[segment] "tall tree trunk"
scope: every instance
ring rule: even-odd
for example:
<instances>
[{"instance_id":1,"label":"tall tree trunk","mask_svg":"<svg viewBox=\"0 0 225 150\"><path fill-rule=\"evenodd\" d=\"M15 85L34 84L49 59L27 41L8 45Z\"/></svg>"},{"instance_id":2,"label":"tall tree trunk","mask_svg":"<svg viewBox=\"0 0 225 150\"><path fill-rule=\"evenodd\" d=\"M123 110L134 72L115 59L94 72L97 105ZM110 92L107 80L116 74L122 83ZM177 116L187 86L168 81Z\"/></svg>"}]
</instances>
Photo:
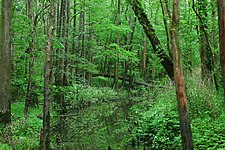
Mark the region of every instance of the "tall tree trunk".
<instances>
[{"instance_id":1,"label":"tall tree trunk","mask_svg":"<svg viewBox=\"0 0 225 150\"><path fill-rule=\"evenodd\" d=\"M144 38L144 44L142 54L142 75L145 80L146 78L146 71L147 65L146 62L147 64L147 59L146 55L147 51L147 40L145 35Z\"/></svg>"},{"instance_id":2,"label":"tall tree trunk","mask_svg":"<svg viewBox=\"0 0 225 150\"><path fill-rule=\"evenodd\" d=\"M114 88L117 89L119 88L119 84L118 86L119 82L118 84L119 78L118 79L119 75L119 60L120 62L119 57L119 56L117 53L117 55L114 66L115 70L114 71ZM121 2L122 1L118 0L117 7L117 26L119 26L121 21L121 12L120 8L121 6ZM119 45L120 45L120 40L119 33L117 33L116 43Z\"/></svg>"},{"instance_id":3,"label":"tall tree trunk","mask_svg":"<svg viewBox=\"0 0 225 150\"><path fill-rule=\"evenodd\" d=\"M199 6L199 10L198 10L201 17L200 24L200 52L201 62L202 76L202 80L205 81L210 81L211 76L211 72L209 66L207 64L211 63L209 59L208 54L207 54L209 50L209 45L208 47L206 36L204 34L205 31L204 31L207 27L207 13L206 11L207 7L206 3L208 3L204 0L198 0Z\"/></svg>"},{"instance_id":4,"label":"tall tree trunk","mask_svg":"<svg viewBox=\"0 0 225 150\"><path fill-rule=\"evenodd\" d=\"M57 112L58 110L59 115L63 115L64 113L64 105L65 107L64 97L63 93L60 87L63 87L64 83L64 63L65 53L64 48L57 48L56 51L57 58L56 59L56 70L57 68L56 75L56 81L55 83L58 88L59 86L59 90L54 96L54 98L58 107ZM65 38L65 24L66 20L65 16L66 10L65 0L60 0L58 1L57 14L57 30L56 35L59 40L64 44L63 38ZM57 145L58 143L61 148L63 132L64 128L64 122L63 117L60 117L60 121L58 128L58 132Z\"/></svg>"},{"instance_id":5,"label":"tall tree trunk","mask_svg":"<svg viewBox=\"0 0 225 150\"><path fill-rule=\"evenodd\" d=\"M219 31L219 35L220 51L220 58L222 70L222 78L224 93L224 100L225 98L225 0L218 0L218 15Z\"/></svg>"},{"instance_id":6,"label":"tall tree trunk","mask_svg":"<svg viewBox=\"0 0 225 150\"><path fill-rule=\"evenodd\" d=\"M63 64L64 60L64 50L63 52L62 48L57 48L56 50L56 54L57 56L55 64L57 69L56 74L56 85L59 86L63 86L63 78L64 62ZM57 15L57 28L56 35L59 40L62 38L62 33L63 21L64 13L63 15L64 9L63 0L58 0ZM55 98L57 99L57 103L60 103L60 98Z\"/></svg>"},{"instance_id":7,"label":"tall tree trunk","mask_svg":"<svg viewBox=\"0 0 225 150\"><path fill-rule=\"evenodd\" d=\"M198 13L196 9L195 10L195 5L194 0L193 0L193 4L192 7L199 20L200 24L200 52L201 62L202 76L202 80L207 83L210 83L214 78L214 83L216 88L218 89L218 85L216 76L214 72L215 67L214 66L213 50L212 49L209 38L208 39L207 26L207 5L208 1L204 0L198 0Z\"/></svg>"},{"instance_id":8,"label":"tall tree trunk","mask_svg":"<svg viewBox=\"0 0 225 150\"><path fill-rule=\"evenodd\" d=\"M75 75L75 70L77 70L76 66L75 68L75 63L77 63L76 58L78 53L77 52L76 47L77 49L76 44L76 38L75 40L76 34L77 29L76 31L77 24L77 20L76 22L77 18L77 4L76 0L74 0L74 4L73 13L74 17L73 15L73 38L72 47L72 51L71 51L73 58L72 63L71 76L73 80L74 78L76 74Z\"/></svg>"},{"instance_id":9,"label":"tall tree trunk","mask_svg":"<svg viewBox=\"0 0 225 150\"><path fill-rule=\"evenodd\" d=\"M82 4L81 9L79 21L79 46L80 56L84 59L86 59L86 42L85 27L86 29L85 20L85 5L86 4ZM85 81L85 70L82 69L82 76ZM83 2L85 3L85 1Z\"/></svg>"},{"instance_id":10,"label":"tall tree trunk","mask_svg":"<svg viewBox=\"0 0 225 150\"><path fill-rule=\"evenodd\" d=\"M64 68L64 85L68 86L69 84L69 67L68 69L69 61L69 34L70 18L70 0L65 0L65 6L66 4L65 13L65 17L64 28L63 26L65 34L64 40L65 52Z\"/></svg>"},{"instance_id":11,"label":"tall tree trunk","mask_svg":"<svg viewBox=\"0 0 225 150\"><path fill-rule=\"evenodd\" d=\"M12 41L11 37L12 29L12 0L2 0L2 7L1 18L0 47L0 95L0 123L6 124L10 122L11 122L11 88L10 90L11 84L11 47Z\"/></svg>"},{"instance_id":12,"label":"tall tree trunk","mask_svg":"<svg viewBox=\"0 0 225 150\"><path fill-rule=\"evenodd\" d=\"M92 64L94 60L93 55L93 47L92 43L94 43L94 24L95 23L91 22L91 16L89 13L89 23L90 21L89 25L89 29L90 35L89 39L91 44L89 47L90 47L89 54L89 63L91 63ZM88 77L88 84L91 85L92 79L92 74L89 70ZM90 0L89 1L90 3Z\"/></svg>"},{"instance_id":13,"label":"tall tree trunk","mask_svg":"<svg viewBox=\"0 0 225 150\"><path fill-rule=\"evenodd\" d=\"M132 12L131 13L130 11L129 20L129 24L131 28L132 31L129 35L128 33L127 40L128 42L127 45L128 43L127 47L128 45L127 51L131 51L132 49L133 40L136 24L136 17L133 17L133 16ZM132 62L130 58L127 63L126 61L125 64L125 68L124 66L125 70L124 71L122 84L124 87L126 82L125 80L127 77L128 70L130 69L131 73L130 76L132 76L132 72L131 70ZM133 11L131 10L133 9L128 9L131 11ZM132 83L129 84L132 85Z\"/></svg>"},{"instance_id":14,"label":"tall tree trunk","mask_svg":"<svg viewBox=\"0 0 225 150\"><path fill-rule=\"evenodd\" d=\"M182 68L181 51L179 41L180 43L179 26L179 0L173 0L173 11L172 24L170 32L171 36L171 43L173 52L174 70L174 77L176 88L176 96L178 104L178 108L180 124L181 133L182 143L182 149L185 150L193 150L192 136L189 118L188 113L188 109L186 97L185 92L185 88L183 76Z\"/></svg>"},{"instance_id":15,"label":"tall tree trunk","mask_svg":"<svg viewBox=\"0 0 225 150\"><path fill-rule=\"evenodd\" d=\"M33 97L34 93L33 84L34 84L33 79L33 69L35 57L33 53L34 43L35 33L34 16L33 4L33 0L28 0L28 18L30 19L31 23L31 28L32 26L31 33L31 40L28 47L27 52L29 56L28 61L29 66L28 73L28 78L27 91L26 95L25 104L24 112L25 116L27 116L28 110L30 106L33 106L38 103L36 102L35 101L35 97Z\"/></svg>"},{"instance_id":16,"label":"tall tree trunk","mask_svg":"<svg viewBox=\"0 0 225 150\"><path fill-rule=\"evenodd\" d=\"M167 50L168 48L170 58L172 58L172 54L170 46L170 42L169 31L166 17L165 8L163 3L162 0L160 0L162 12L163 16L164 26L166 34L167 40Z\"/></svg>"},{"instance_id":17,"label":"tall tree trunk","mask_svg":"<svg viewBox=\"0 0 225 150\"><path fill-rule=\"evenodd\" d=\"M172 20L171 13L168 0L165 0L165 3L168 16L170 20Z\"/></svg>"},{"instance_id":18,"label":"tall tree trunk","mask_svg":"<svg viewBox=\"0 0 225 150\"><path fill-rule=\"evenodd\" d=\"M216 0L211 0L212 6L213 4L212 9L212 28L211 26L212 30L211 34L212 36L212 47L215 51L216 50L218 49L218 39L215 37L217 36L216 31ZM218 77L221 75L217 73L219 72L217 70L216 72L216 67L213 67L214 71L213 70L214 77L215 87L218 92L219 90L219 88ZM213 56L212 64L213 62L213 66L216 66L214 65L219 63L219 53L215 53L214 51L212 58Z\"/></svg>"},{"instance_id":19,"label":"tall tree trunk","mask_svg":"<svg viewBox=\"0 0 225 150\"><path fill-rule=\"evenodd\" d=\"M52 45L53 28L54 12L54 0L51 0L50 13L49 23L48 40L46 45L46 49L44 74L44 97L43 116L43 128L41 129L40 140L40 150L49 150L50 148L50 110L51 98L50 93L51 95L50 88L51 69L52 67L52 51L51 53Z\"/></svg>"},{"instance_id":20,"label":"tall tree trunk","mask_svg":"<svg viewBox=\"0 0 225 150\"><path fill-rule=\"evenodd\" d=\"M139 0L130 0L130 3L135 13L135 14L143 28L145 32L145 33L149 40L152 45L154 53L156 53L159 58L161 59L161 63L165 69L168 75L172 80L174 79L173 70L173 64L172 60L168 57L166 53L162 47L162 46L157 36L153 27L148 19L146 14L143 9Z\"/></svg>"}]
</instances>

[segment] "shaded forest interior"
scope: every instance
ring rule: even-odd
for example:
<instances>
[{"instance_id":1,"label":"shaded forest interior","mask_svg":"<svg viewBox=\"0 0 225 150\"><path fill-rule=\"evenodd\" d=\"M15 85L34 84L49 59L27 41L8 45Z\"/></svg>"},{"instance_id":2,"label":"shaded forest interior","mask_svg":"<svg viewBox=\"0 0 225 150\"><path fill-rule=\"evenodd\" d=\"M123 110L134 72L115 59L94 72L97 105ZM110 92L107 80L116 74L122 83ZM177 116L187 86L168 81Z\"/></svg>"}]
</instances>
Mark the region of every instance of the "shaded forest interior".
<instances>
[{"instance_id":1,"label":"shaded forest interior","mask_svg":"<svg viewBox=\"0 0 225 150\"><path fill-rule=\"evenodd\" d=\"M158 150L165 149L172 150L177 149L190 150L225 149L225 17L225 0L104 0L1 0L0 37L0 150L38 149L43 150L55 149L82 150L112 150L116 149L135 150Z\"/></svg>"}]
</instances>

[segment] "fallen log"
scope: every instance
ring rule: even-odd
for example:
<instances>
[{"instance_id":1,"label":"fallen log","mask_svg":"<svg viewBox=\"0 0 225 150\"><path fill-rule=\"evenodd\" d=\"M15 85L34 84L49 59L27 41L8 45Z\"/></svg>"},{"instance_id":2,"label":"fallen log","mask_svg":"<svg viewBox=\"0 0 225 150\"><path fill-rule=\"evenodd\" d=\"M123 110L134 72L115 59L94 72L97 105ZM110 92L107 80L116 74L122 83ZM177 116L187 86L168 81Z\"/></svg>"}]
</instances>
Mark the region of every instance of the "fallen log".
<instances>
[{"instance_id":1,"label":"fallen log","mask_svg":"<svg viewBox=\"0 0 225 150\"><path fill-rule=\"evenodd\" d=\"M167 88L164 86L160 86L154 85L150 83L138 81L137 80L133 80L132 83L138 85L142 85L147 87L156 88L154 87L163 88ZM104 74L92 74L92 77L101 77L110 78L114 78L114 75ZM121 76L117 77L121 80L123 80L125 79ZM125 81L130 82L130 79L128 78L126 78Z\"/></svg>"}]
</instances>

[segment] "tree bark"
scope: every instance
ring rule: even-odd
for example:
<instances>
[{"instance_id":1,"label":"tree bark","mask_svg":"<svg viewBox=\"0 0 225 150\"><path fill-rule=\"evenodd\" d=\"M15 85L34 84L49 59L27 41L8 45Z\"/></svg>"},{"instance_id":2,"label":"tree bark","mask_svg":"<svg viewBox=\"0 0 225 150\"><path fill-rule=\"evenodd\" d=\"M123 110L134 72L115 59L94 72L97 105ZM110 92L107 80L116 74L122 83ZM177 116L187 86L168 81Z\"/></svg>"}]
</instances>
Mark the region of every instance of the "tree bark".
<instances>
[{"instance_id":1,"label":"tree bark","mask_svg":"<svg viewBox=\"0 0 225 150\"><path fill-rule=\"evenodd\" d=\"M173 63L171 59L168 56L162 47L162 46L154 30L152 25L149 20L148 21L147 15L144 11L139 0L129 0L132 7L136 16L137 17L145 32L145 33L149 40L152 45L154 53L160 58L161 62L161 63L165 69L169 77L173 80L174 80L173 67Z\"/></svg>"},{"instance_id":2,"label":"tree bark","mask_svg":"<svg viewBox=\"0 0 225 150\"><path fill-rule=\"evenodd\" d=\"M65 6L66 4L65 13L65 17L64 28L63 26L65 34L64 40L65 52L64 68L64 80L63 82L65 86L68 86L69 84L69 67L68 69L69 61L69 34L70 18L70 0L65 0Z\"/></svg>"},{"instance_id":3,"label":"tree bark","mask_svg":"<svg viewBox=\"0 0 225 150\"><path fill-rule=\"evenodd\" d=\"M171 13L168 0L165 0L165 3L168 16L170 20L172 20Z\"/></svg>"},{"instance_id":4,"label":"tree bark","mask_svg":"<svg viewBox=\"0 0 225 150\"><path fill-rule=\"evenodd\" d=\"M199 10L199 15L201 16L200 23L200 52L201 62L202 76L202 80L205 81L210 81L211 79L211 62L210 62L208 54L209 50L209 44L208 46L206 37L207 38L204 34L204 33L207 28L207 14L206 10L207 8L206 1L204 0L198 0Z\"/></svg>"},{"instance_id":5,"label":"tree bark","mask_svg":"<svg viewBox=\"0 0 225 150\"><path fill-rule=\"evenodd\" d=\"M81 7L81 9L79 21L79 38L78 36L79 41L79 45L80 57L84 59L86 59L86 41L85 28L86 30L85 20L86 16L85 11L85 1L83 1L83 3ZM86 71L82 69L83 78L85 81Z\"/></svg>"},{"instance_id":6,"label":"tree bark","mask_svg":"<svg viewBox=\"0 0 225 150\"><path fill-rule=\"evenodd\" d=\"M72 49L71 53L72 51L72 55L74 59L72 61L72 66L76 66L75 65L76 61L75 60L77 56L77 54L78 54L76 49L77 47L76 48L76 43L77 43L75 38L76 36L77 28L76 30L77 24L77 20L76 22L77 18L77 4L76 0L74 0L74 4L73 13L74 17L73 15L73 38ZM76 74L75 75L75 70L76 70L77 70L77 68L75 69L76 68L74 67L72 67L71 72L72 79L74 79L74 78Z\"/></svg>"},{"instance_id":7,"label":"tree bark","mask_svg":"<svg viewBox=\"0 0 225 150\"><path fill-rule=\"evenodd\" d=\"M119 53L118 55L117 53L116 58L114 65L114 88L117 89L119 88L119 82L118 84L119 78L118 80L119 72L119 60L120 62L119 57ZM120 8L121 6L121 2L120 0L116 1L118 2L117 5L117 26L120 26L121 20L121 12ZM120 40L119 33L117 33L116 42L119 46L120 44Z\"/></svg>"},{"instance_id":8,"label":"tree bark","mask_svg":"<svg viewBox=\"0 0 225 150\"><path fill-rule=\"evenodd\" d=\"M35 98L31 97L34 95L33 84L34 84L33 79L33 69L35 57L33 53L34 44L35 32L34 17L33 4L33 0L28 0L28 18L30 19L31 23L31 28L32 26L31 33L31 40L28 47L27 52L29 56L28 57L29 70L28 71L28 79L27 90L25 102L24 115L27 116L29 107L32 106L33 106L38 102L35 102Z\"/></svg>"},{"instance_id":9,"label":"tree bark","mask_svg":"<svg viewBox=\"0 0 225 150\"><path fill-rule=\"evenodd\" d=\"M214 69L215 69L214 62L213 51L211 46L210 41L208 37L207 28L207 3L209 3L205 0L198 0L198 13L197 10L195 8L195 4L194 0L193 1L192 8L194 11L199 20L200 26L200 50L201 64L202 76L202 80L207 83L210 83L214 78L214 83L217 90L218 90L218 84L216 76Z\"/></svg>"},{"instance_id":10,"label":"tree bark","mask_svg":"<svg viewBox=\"0 0 225 150\"><path fill-rule=\"evenodd\" d=\"M167 48L169 51L169 55L172 59L172 54L170 46L170 42L169 31L167 22L166 17L164 5L162 1L163 0L160 0L161 7L163 16L164 27L165 29L167 40Z\"/></svg>"},{"instance_id":11,"label":"tree bark","mask_svg":"<svg viewBox=\"0 0 225 150\"><path fill-rule=\"evenodd\" d=\"M52 51L51 53L52 45L53 28L54 12L54 0L51 0L50 13L49 23L48 40L46 45L46 49L45 54L46 52L45 59L44 78L44 97L43 116L43 128L41 129L40 138L40 150L49 150L50 148L50 110L51 98L50 93L51 95L50 86L51 73L52 63Z\"/></svg>"},{"instance_id":12,"label":"tree bark","mask_svg":"<svg viewBox=\"0 0 225 150\"><path fill-rule=\"evenodd\" d=\"M141 68L143 69L141 69L142 73L141 71L143 79L145 80L146 79L146 75L147 63L147 55L146 57L147 53L147 40L145 35L144 38L144 44L142 54L142 64Z\"/></svg>"},{"instance_id":13,"label":"tree bark","mask_svg":"<svg viewBox=\"0 0 225 150\"><path fill-rule=\"evenodd\" d=\"M181 133L182 143L182 149L185 150L191 150L195 149L193 147L192 136L189 118L188 113L188 109L186 97L185 92L185 86L183 76L182 68L181 51L179 41L180 41L179 28L179 0L173 0L173 9L172 24L170 32L171 36L171 43L173 52L174 68L174 76L176 88L176 96L178 104L178 108L180 124Z\"/></svg>"},{"instance_id":14,"label":"tree bark","mask_svg":"<svg viewBox=\"0 0 225 150\"><path fill-rule=\"evenodd\" d=\"M2 0L2 4L1 23L0 42L0 90L0 123L6 124L10 122L11 122L11 88L10 90L11 84L11 47L12 41L11 37L12 29L12 0Z\"/></svg>"},{"instance_id":15,"label":"tree bark","mask_svg":"<svg viewBox=\"0 0 225 150\"><path fill-rule=\"evenodd\" d=\"M220 52L220 57L222 72L222 78L224 93L224 100L225 98L225 0L218 0L218 15L219 31L219 36Z\"/></svg>"},{"instance_id":16,"label":"tree bark","mask_svg":"<svg viewBox=\"0 0 225 150\"><path fill-rule=\"evenodd\" d=\"M125 78L121 76L118 76L118 79L123 80L129 82L130 82L130 78L132 78L132 84L141 85L148 87L157 87L149 83L145 82L138 81L133 79L134 78L129 76L129 78ZM114 75L104 74L93 74L92 77L96 77L101 76L107 78L114 78ZM160 86L160 88L164 88L166 87Z\"/></svg>"},{"instance_id":17,"label":"tree bark","mask_svg":"<svg viewBox=\"0 0 225 150\"><path fill-rule=\"evenodd\" d=\"M91 16L89 13L89 30L90 34L89 37L89 41L90 43L94 43L94 24L95 23L91 22ZM93 44L92 44L88 47L90 48L89 53L89 54L88 58L89 56L88 60L89 58L89 63L91 63L92 64L94 60L93 54L94 56L93 51ZM88 80L88 84L91 85L92 83L92 74L90 71L87 75ZM90 0L89 1L90 3Z\"/></svg>"}]
</instances>

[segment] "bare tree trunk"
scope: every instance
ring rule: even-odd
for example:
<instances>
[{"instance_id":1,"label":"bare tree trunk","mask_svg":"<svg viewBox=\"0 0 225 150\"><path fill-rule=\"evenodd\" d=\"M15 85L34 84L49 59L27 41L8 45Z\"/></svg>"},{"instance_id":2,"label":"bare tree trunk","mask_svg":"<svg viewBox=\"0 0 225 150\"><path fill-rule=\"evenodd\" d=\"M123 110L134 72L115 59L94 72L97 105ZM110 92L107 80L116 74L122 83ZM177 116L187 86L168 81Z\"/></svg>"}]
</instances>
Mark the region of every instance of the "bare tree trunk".
<instances>
[{"instance_id":1,"label":"bare tree trunk","mask_svg":"<svg viewBox=\"0 0 225 150\"><path fill-rule=\"evenodd\" d=\"M77 5L76 0L74 0L74 4L73 13L74 17L73 15L73 36L72 51L71 50L73 58L72 63L71 75L73 80L75 76L75 70L78 70L76 69L78 68L75 69L75 63L77 63L76 61L77 57L76 59L78 53L77 52L76 47L77 49L76 44L76 38L75 40L76 34L77 29L76 31L77 24L77 20L76 22L77 18L77 7L76 7Z\"/></svg>"},{"instance_id":2,"label":"bare tree trunk","mask_svg":"<svg viewBox=\"0 0 225 150\"><path fill-rule=\"evenodd\" d=\"M214 82L216 89L218 89L218 85L216 75L214 72L215 67L214 64L213 51L211 46L210 41L208 37L207 28L207 5L208 1L204 0L198 0L198 13L196 9L195 10L195 5L194 0L193 0L193 4L192 7L195 13L199 20L200 24L200 50L201 62L202 76L202 80L207 83L211 83L211 82L214 78Z\"/></svg>"},{"instance_id":3,"label":"bare tree trunk","mask_svg":"<svg viewBox=\"0 0 225 150\"><path fill-rule=\"evenodd\" d=\"M147 51L147 40L145 35L144 38L144 47L142 53L142 75L145 80L146 78L146 71L147 65L146 62L147 64L147 59L146 55Z\"/></svg>"},{"instance_id":4,"label":"bare tree trunk","mask_svg":"<svg viewBox=\"0 0 225 150\"><path fill-rule=\"evenodd\" d=\"M160 0L162 11L163 16L164 26L166 34L167 40L167 48L169 52L169 55L172 59L172 54L170 46L170 39L168 25L167 23L165 10L164 5L162 1L163 0Z\"/></svg>"},{"instance_id":5,"label":"bare tree trunk","mask_svg":"<svg viewBox=\"0 0 225 150\"><path fill-rule=\"evenodd\" d=\"M50 13L49 23L48 40L46 46L45 66L44 71L44 97L43 116L43 128L41 129L40 138L40 150L49 150L50 148L50 110L51 98L50 93L51 95L50 88L51 69L52 67L52 54L51 50L52 46L53 26L54 14L54 0L51 0Z\"/></svg>"},{"instance_id":6,"label":"bare tree trunk","mask_svg":"<svg viewBox=\"0 0 225 150\"><path fill-rule=\"evenodd\" d=\"M11 122L11 88L10 90L11 84L11 47L12 41L11 37L12 29L12 0L2 0L1 24L0 41L0 89L0 123L6 124L10 122Z\"/></svg>"},{"instance_id":7,"label":"bare tree trunk","mask_svg":"<svg viewBox=\"0 0 225 150\"><path fill-rule=\"evenodd\" d=\"M94 23L91 22L91 17L89 13L89 23L90 21L89 25L90 29L89 28L90 35L89 39L92 44L94 41ZM89 53L89 62L92 64L94 60L93 55L93 47L91 43ZM88 84L91 85L92 81L92 74L90 71L88 74ZM89 1L90 3L90 0Z\"/></svg>"},{"instance_id":8,"label":"bare tree trunk","mask_svg":"<svg viewBox=\"0 0 225 150\"><path fill-rule=\"evenodd\" d=\"M34 96L34 92L33 85L34 87L33 76L33 69L35 58L34 54L33 53L34 44L35 32L34 17L33 2L32 0L28 0L28 18L30 19L31 23L31 28L32 26L31 33L31 40L28 47L27 52L29 56L28 61L29 67L28 74L28 78L27 91L26 95L25 104L24 112L25 116L27 116L29 107L34 105L37 104L37 100Z\"/></svg>"},{"instance_id":9,"label":"bare tree trunk","mask_svg":"<svg viewBox=\"0 0 225 150\"><path fill-rule=\"evenodd\" d=\"M85 20L85 6L86 5L82 4L81 9L82 9L80 14L79 23L79 46L80 56L85 59L86 57L86 42L85 27L86 29ZM85 70L82 69L82 75L84 80L85 80L85 76L86 76ZM84 2L85 4L85 1Z\"/></svg>"},{"instance_id":10,"label":"bare tree trunk","mask_svg":"<svg viewBox=\"0 0 225 150\"><path fill-rule=\"evenodd\" d=\"M162 60L161 63L165 69L168 75L172 80L174 79L173 70L173 63L172 61L167 55L162 47L162 46L157 36L153 27L150 23L150 22L147 17L147 15L144 11L139 0L131 0L131 3L130 3L135 13L135 14L143 28L145 32L145 33L152 45L154 53L156 53L158 57Z\"/></svg>"},{"instance_id":11,"label":"bare tree trunk","mask_svg":"<svg viewBox=\"0 0 225 150\"><path fill-rule=\"evenodd\" d=\"M119 56L117 53L117 55L114 66L115 70L114 71L114 88L117 89L119 88L119 82L118 84L119 78L118 79L119 75L119 60L120 62L119 57ZM121 6L121 2L122 1L118 0L117 7L117 26L119 26L121 22L121 12L120 8ZM119 33L117 33L116 43L119 45L120 45L120 40Z\"/></svg>"},{"instance_id":12,"label":"bare tree trunk","mask_svg":"<svg viewBox=\"0 0 225 150\"><path fill-rule=\"evenodd\" d=\"M225 96L225 16L224 18L225 14L225 0L218 0L218 14L219 30L219 35L220 51L220 57L222 72L222 78L224 93L224 98Z\"/></svg>"},{"instance_id":13,"label":"bare tree trunk","mask_svg":"<svg viewBox=\"0 0 225 150\"><path fill-rule=\"evenodd\" d=\"M56 72L56 85L59 86L63 86L63 78L64 62L64 50L60 49L62 48L57 48L56 50L56 54L57 56L55 64L57 69ZM62 37L63 18L64 16L63 12L64 10L63 0L58 0L57 15L57 28L56 35L58 39L61 39ZM58 95L56 99L58 104L59 103L60 103L61 96Z\"/></svg>"},{"instance_id":14,"label":"bare tree trunk","mask_svg":"<svg viewBox=\"0 0 225 150\"><path fill-rule=\"evenodd\" d=\"M201 62L202 76L202 80L209 81L211 80L211 73L210 68L206 65L210 63L209 62L207 54L209 50L209 48L207 42L206 36L204 35L204 31L207 27L207 21L206 16L207 18L206 6L207 8L206 3L206 1L204 0L198 0L199 10L199 14L201 15L200 26L200 50Z\"/></svg>"},{"instance_id":15,"label":"bare tree trunk","mask_svg":"<svg viewBox=\"0 0 225 150\"><path fill-rule=\"evenodd\" d=\"M68 86L69 84L69 67L68 69L69 61L69 56L68 58L69 54L69 34L70 18L70 0L65 0L65 6L66 4L65 13L65 17L64 28L63 26L65 34L64 38L65 42L64 40L65 52L64 68L64 85Z\"/></svg>"},{"instance_id":16,"label":"bare tree trunk","mask_svg":"<svg viewBox=\"0 0 225 150\"><path fill-rule=\"evenodd\" d=\"M218 39L215 37L217 36L216 31L216 0L211 0L212 6L213 4L212 9L212 34L211 32L212 38L212 46L214 50L217 50L218 48ZM214 71L213 70L214 77L215 87L218 92L219 90L218 76L220 76L216 70L216 67L213 67ZM219 53L215 53L214 51L212 58L213 56L212 64L213 62L213 66L216 66L214 65L219 63Z\"/></svg>"},{"instance_id":17,"label":"bare tree trunk","mask_svg":"<svg viewBox=\"0 0 225 150\"><path fill-rule=\"evenodd\" d=\"M170 20L172 20L171 13L168 0L165 0L165 3L168 16Z\"/></svg>"},{"instance_id":18,"label":"bare tree trunk","mask_svg":"<svg viewBox=\"0 0 225 150\"><path fill-rule=\"evenodd\" d=\"M58 22L57 27L57 37L64 45L64 47L62 48L57 49L57 53L56 51L58 58L57 62L56 82L56 86L59 87L63 87L66 84L63 82L67 82L65 79L65 69L67 69L65 62L66 62L67 56L64 56L67 54L66 50L67 46L65 45L68 43L64 42L68 39L66 39L67 33L66 29L67 15L66 17L67 9L67 0L59 0L58 3L57 18ZM58 107L60 107L57 110L60 115L63 115L65 111L65 104L63 91L59 88L59 90L54 96ZM60 144L57 146L61 147L63 137L64 127L64 121L63 117L60 117L58 129L58 133L57 144Z\"/></svg>"},{"instance_id":19,"label":"bare tree trunk","mask_svg":"<svg viewBox=\"0 0 225 150\"><path fill-rule=\"evenodd\" d=\"M179 26L179 0L173 0L173 9L172 26L170 31L171 37L171 43L173 52L174 70L174 76L176 88L176 95L178 104L178 108L180 124L181 133L182 143L182 149L185 150L193 150L192 136L189 118L188 113L188 109L186 97L185 93L185 89L183 73L182 68L181 51L179 41L180 43Z\"/></svg>"}]
</instances>

